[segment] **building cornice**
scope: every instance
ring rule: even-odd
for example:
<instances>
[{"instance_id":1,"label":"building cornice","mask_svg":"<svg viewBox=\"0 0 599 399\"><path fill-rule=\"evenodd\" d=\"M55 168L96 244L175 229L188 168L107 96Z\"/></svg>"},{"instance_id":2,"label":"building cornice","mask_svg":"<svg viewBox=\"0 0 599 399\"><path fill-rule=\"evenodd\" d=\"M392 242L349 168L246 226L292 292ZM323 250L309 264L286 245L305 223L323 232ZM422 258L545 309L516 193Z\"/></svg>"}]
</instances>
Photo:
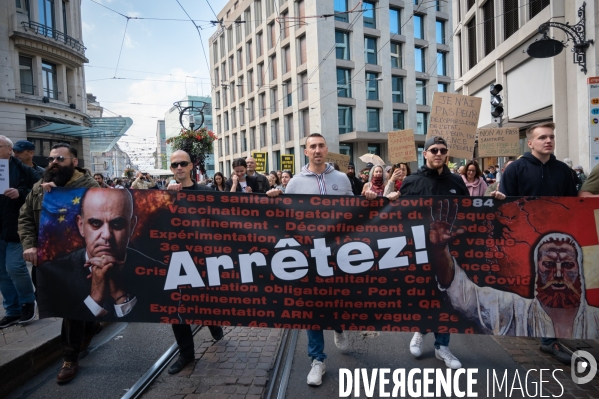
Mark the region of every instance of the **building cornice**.
<instances>
[{"instance_id":1,"label":"building cornice","mask_svg":"<svg viewBox=\"0 0 599 399\"><path fill-rule=\"evenodd\" d=\"M85 63L90 62L84 55L70 47L60 43L54 39L28 32L14 31L10 36L14 43L15 47L21 50L47 57L55 60L72 68L76 68L80 67Z\"/></svg>"}]
</instances>

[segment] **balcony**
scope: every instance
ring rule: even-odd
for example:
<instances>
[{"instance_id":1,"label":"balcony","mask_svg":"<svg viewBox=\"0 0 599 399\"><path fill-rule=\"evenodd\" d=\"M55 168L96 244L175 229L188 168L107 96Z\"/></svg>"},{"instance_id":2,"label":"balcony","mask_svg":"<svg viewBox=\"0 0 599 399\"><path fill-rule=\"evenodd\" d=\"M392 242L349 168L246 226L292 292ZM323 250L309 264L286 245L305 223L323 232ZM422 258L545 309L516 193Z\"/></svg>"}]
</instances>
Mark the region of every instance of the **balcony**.
<instances>
[{"instance_id":1,"label":"balcony","mask_svg":"<svg viewBox=\"0 0 599 399\"><path fill-rule=\"evenodd\" d=\"M36 22L30 21L22 21L21 25L25 31L31 31L36 34L51 38L72 48L78 52L84 54L86 49L81 42L61 32L42 24Z\"/></svg>"}]
</instances>

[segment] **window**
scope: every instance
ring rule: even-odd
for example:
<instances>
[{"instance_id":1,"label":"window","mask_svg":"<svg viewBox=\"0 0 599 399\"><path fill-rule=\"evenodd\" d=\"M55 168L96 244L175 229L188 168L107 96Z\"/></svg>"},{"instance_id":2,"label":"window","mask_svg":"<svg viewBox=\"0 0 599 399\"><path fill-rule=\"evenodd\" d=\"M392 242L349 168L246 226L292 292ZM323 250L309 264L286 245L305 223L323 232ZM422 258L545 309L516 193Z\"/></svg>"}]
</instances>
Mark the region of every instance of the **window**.
<instances>
[{"instance_id":1,"label":"window","mask_svg":"<svg viewBox=\"0 0 599 399\"><path fill-rule=\"evenodd\" d=\"M305 4L303 0L298 0L300 1L296 1L296 16L298 19L298 23L299 27L301 27L305 25Z\"/></svg>"},{"instance_id":2,"label":"window","mask_svg":"<svg viewBox=\"0 0 599 399\"><path fill-rule=\"evenodd\" d=\"M254 14L255 26L257 29L262 22L263 20L262 13L262 9L261 2L262 1L258 0L254 2Z\"/></svg>"},{"instance_id":3,"label":"window","mask_svg":"<svg viewBox=\"0 0 599 399\"><path fill-rule=\"evenodd\" d=\"M365 57L366 63L371 64L377 64L376 39L371 37L365 37Z\"/></svg>"},{"instance_id":4,"label":"window","mask_svg":"<svg viewBox=\"0 0 599 399\"><path fill-rule=\"evenodd\" d=\"M245 124L245 105L243 102L239 107L239 124L240 126L244 126Z\"/></svg>"},{"instance_id":5,"label":"window","mask_svg":"<svg viewBox=\"0 0 599 399\"><path fill-rule=\"evenodd\" d=\"M274 22L268 26L269 38L269 48L274 48L277 42L276 39L276 27Z\"/></svg>"},{"instance_id":6,"label":"window","mask_svg":"<svg viewBox=\"0 0 599 399\"><path fill-rule=\"evenodd\" d=\"M252 62L253 60L252 53L252 42L251 40L246 43L246 63L249 67Z\"/></svg>"},{"instance_id":7,"label":"window","mask_svg":"<svg viewBox=\"0 0 599 399\"><path fill-rule=\"evenodd\" d=\"M278 90L276 87L270 90L270 97L271 113L277 112L278 108Z\"/></svg>"},{"instance_id":8,"label":"window","mask_svg":"<svg viewBox=\"0 0 599 399\"><path fill-rule=\"evenodd\" d=\"M307 73L302 73L304 74L299 75L299 84L301 85L300 94L300 102L303 101L308 100L308 80Z\"/></svg>"},{"instance_id":9,"label":"window","mask_svg":"<svg viewBox=\"0 0 599 399\"><path fill-rule=\"evenodd\" d=\"M448 85L445 83L438 83L437 91L440 92L447 92Z\"/></svg>"},{"instance_id":10,"label":"window","mask_svg":"<svg viewBox=\"0 0 599 399\"><path fill-rule=\"evenodd\" d=\"M233 49L233 31L231 26L230 28L228 28L226 32L227 40L227 50L230 51Z\"/></svg>"},{"instance_id":11,"label":"window","mask_svg":"<svg viewBox=\"0 0 599 399\"><path fill-rule=\"evenodd\" d=\"M273 151L273 170L277 170L280 169L280 163L281 151Z\"/></svg>"},{"instance_id":12,"label":"window","mask_svg":"<svg viewBox=\"0 0 599 399\"><path fill-rule=\"evenodd\" d=\"M372 154L378 155L379 156L381 155L380 144L367 143L367 153Z\"/></svg>"},{"instance_id":13,"label":"window","mask_svg":"<svg viewBox=\"0 0 599 399\"><path fill-rule=\"evenodd\" d=\"M33 95L34 93L33 77L32 60L31 58L23 56L19 56L20 85L20 89L21 93L25 94L29 94Z\"/></svg>"},{"instance_id":14,"label":"window","mask_svg":"<svg viewBox=\"0 0 599 399\"><path fill-rule=\"evenodd\" d=\"M263 83L264 75L264 67L263 63L259 63L261 64L258 64L257 73L257 83L258 87L262 87Z\"/></svg>"},{"instance_id":15,"label":"window","mask_svg":"<svg viewBox=\"0 0 599 399\"><path fill-rule=\"evenodd\" d=\"M363 8L362 16L363 14L364 27L371 28L376 28L376 20L375 3L367 1L363 1Z\"/></svg>"},{"instance_id":16,"label":"window","mask_svg":"<svg viewBox=\"0 0 599 399\"><path fill-rule=\"evenodd\" d=\"M416 134L420 134L425 135L427 134L428 124L428 113L421 112L417 112L417 123Z\"/></svg>"},{"instance_id":17,"label":"window","mask_svg":"<svg viewBox=\"0 0 599 399\"><path fill-rule=\"evenodd\" d=\"M243 70L243 62L242 49L238 49L240 50L237 50L237 70L239 71Z\"/></svg>"},{"instance_id":18,"label":"window","mask_svg":"<svg viewBox=\"0 0 599 399\"><path fill-rule=\"evenodd\" d=\"M350 161L354 162L353 161L353 144L347 144L339 143L339 152L340 154L350 156Z\"/></svg>"},{"instance_id":19,"label":"window","mask_svg":"<svg viewBox=\"0 0 599 399\"><path fill-rule=\"evenodd\" d=\"M237 86L238 92L238 97L241 99L244 95L244 80L242 76L240 77L239 77Z\"/></svg>"},{"instance_id":20,"label":"window","mask_svg":"<svg viewBox=\"0 0 599 399\"><path fill-rule=\"evenodd\" d=\"M308 137L310 134L310 126L309 109L307 108L300 111L300 131L303 137Z\"/></svg>"},{"instance_id":21,"label":"window","mask_svg":"<svg viewBox=\"0 0 599 399\"><path fill-rule=\"evenodd\" d=\"M254 99L250 99L248 103L248 110L249 116L248 114L249 120L249 121L253 121L254 119L255 114L254 111Z\"/></svg>"},{"instance_id":22,"label":"window","mask_svg":"<svg viewBox=\"0 0 599 399\"><path fill-rule=\"evenodd\" d=\"M549 6L550 2L550 0L532 0L528 2L529 8L530 19L534 18L534 17L542 11L545 7Z\"/></svg>"},{"instance_id":23,"label":"window","mask_svg":"<svg viewBox=\"0 0 599 399\"><path fill-rule=\"evenodd\" d=\"M442 76L447 76L446 59L446 53L444 52L437 52L437 75Z\"/></svg>"},{"instance_id":24,"label":"window","mask_svg":"<svg viewBox=\"0 0 599 399\"><path fill-rule=\"evenodd\" d=\"M217 66L214 70L214 76L215 84L219 85L220 83L219 73L219 69Z\"/></svg>"},{"instance_id":25,"label":"window","mask_svg":"<svg viewBox=\"0 0 599 399\"><path fill-rule=\"evenodd\" d=\"M256 57L258 57L262 56L263 52L263 47L262 49L263 41L263 35L262 33L258 33L256 36Z\"/></svg>"},{"instance_id":26,"label":"window","mask_svg":"<svg viewBox=\"0 0 599 399\"><path fill-rule=\"evenodd\" d=\"M270 57L270 63L269 70L270 68L269 74L270 72L270 79L271 81L276 79L277 77L277 64L276 55L274 55Z\"/></svg>"},{"instance_id":27,"label":"window","mask_svg":"<svg viewBox=\"0 0 599 399\"><path fill-rule=\"evenodd\" d=\"M267 145L266 140L266 123L264 123L260 125L260 147L264 147Z\"/></svg>"},{"instance_id":28,"label":"window","mask_svg":"<svg viewBox=\"0 0 599 399\"><path fill-rule=\"evenodd\" d=\"M230 136L226 137L225 138L225 156L229 155L230 153Z\"/></svg>"},{"instance_id":29,"label":"window","mask_svg":"<svg viewBox=\"0 0 599 399\"><path fill-rule=\"evenodd\" d=\"M516 32L519 28L519 4L518 0L503 0L504 22L504 40L508 38Z\"/></svg>"},{"instance_id":30,"label":"window","mask_svg":"<svg viewBox=\"0 0 599 399\"><path fill-rule=\"evenodd\" d=\"M218 151L219 157L222 157L223 155L223 143L222 145L223 140L222 139L218 139ZM222 170L222 166L221 164L221 168Z\"/></svg>"},{"instance_id":31,"label":"window","mask_svg":"<svg viewBox=\"0 0 599 399\"><path fill-rule=\"evenodd\" d=\"M349 39L349 33L341 31L335 31L336 49L336 59L350 60Z\"/></svg>"},{"instance_id":32,"label":"window","mask_svg":"<svg viewBox=\"0 0 599 399\"><path fill-rule=\"evenodd\" d=\"M345 106L338 106L338 116L339 134L349 133L353 131L353 123L352 108Z\"/></svg>"},{"instance_id":33,"label":"window","mask_svg":"<svg viewBox=\"0 0 599 399\"><path fill-rule=\"evenodd\" d=\"M419 105L426 105L426 81L420 80L416 80L416 104Z\"/></svg>"},{"instance_id":34,"label":"window","mask_svg":"<svg viewBox=\"0 0 599 399\"><path fill-rule=\"evenodd\" d=\"M249 6L244 12L244 18L245 24L244 22L245 28L245 34L246 36L250 34L251 32L251 11Z\"/></svg>"},{"instance_id":35,"label":"window","mask_svg":"<svg viewBox=\"0 0 599 399\"><path fill-rule=\"evenodd\" d=\"M391 34L401 34L401 29L400 10L398 9L390 8L389 13L389 20L390 30Z\"/></svg>"},{"instance_id":36,"label":"window","mask_svg":"<svg viewBox=\"0 0 599 399\"><path fill-rule=\"evenodd\" d=\"M378 89L378 74L366 72L365 76L366 82L365 87L366 85L366 100L379 100Z\"/></svg>"},{"instance_id":37,"label":"window","mask_svg":"<svg viewBox=\"0 0 599 399\"><path fill-rule=\"evenodd\" d=\"M487 0L483 7L483 11L484 25L483 29L484 37L484 46L485 56L492 52L495 48L495 27L494 0Z\"/></svg>"},{"instance_id":38,"label":"window","mask_svg":"<svg viewBox=\"0 0 599 399\"><path fill-rule=\"evenodd\" d=\"M290 52L290 47L288 46L284 48L283 49L283 72L285 73L289 72L291 68Z\"/></svg>"},{"instance_id":39,"label":"window","mask_svg":"<svg viewBox=\"0 0 599 399\"><path fill-rule=\"evenodd\" d=\"M418 72L425 72L426 65L425 58L425 49L417 47L415 49L415 71Z\"/></svg>"},{"instance_id":40,"label":"window","mask_svg":"<svg viewBox=\"0 0 599 399\"><path fill-rule=\"evenodd\" d=\"M235 129L237 126L237 110L234 106L232 109L231 107L231 129Z\"/></svg>"},{"instance_id":41,"label":"window","mask_svg":"<svg viewBox=\"0 0 599 399\"><path fill-rule=\"evenodd\" d=\"M219 60L218 53L218 45L216 40L213 44L212 48L213 52L213 64L217 64Z\"/></svg>"},{"instance_id":42,"label":"window","mask_svg":"<svg viewBox=\"0 0 599 399\"><path fill-rule=\"evenodd\" d=\"M285 135L285 141L290 141L294 140L293 119L293 115L286 115L284 120L285 126L284 125Z\"/></svg>"},{"instance_id":43,"label":"window","mask_svg":"<svg viewBox=\"0 0 599 399\"><path fill-rule=\"evenodd\" d=\"M219 91L215 92L215 96L214 109L218 110L219 108L220 110L220 99L221 93L222 92Z\"/></svg>"},{"instance_id":44,"label":"window","mask_svg":"<svg viewBox=\"0 0 599 399\"><path fill-rule=\"evenodd\" d=\"M226 74L227 72L226 66L226 62L223 62L221 65L222 77L222 81L225 81L227 78Z\"/></svg>"},{"instance_id":45,"label":"window","mask_svg":"<svg viewBox=\"0 0 599 399\"><path fill-rule=\"evenodd\" d=\"M396 130L404 130L404 111L398 110L393 110L393 129Z\"/></svg>"},{"instance_id":46,"label":"window","mask_svg":"<svg viewBox=\"0 0 599 399\"><path fill-rule=\"evenodd\" d=\"M232 144L233 152L234 154L238 152L237 139L237 133L234 133L232 136Z\"/></svg>"},{"instance_id":47,"label":"window","mask_svg":"<svg viewBox=\"0 0 599 399\"><path fill-rule=\"evenodd\" d=\"M235 22L236 44L239 44L241 41L243 37L242 35L241 18L238 18Z\"/></svg>"},{"instance_id":48,"label":"window","mask_svg":"<svg viewBox=\"0 0 599 399\"><path fill-rule=\"evenodd\" d=\"M234 75L234 61L233 56L230 56L229 59L229 77L233 77Z\"/></svg>"},{"instance_id":49,"label":"window","mask_svg":"<svg viewBox=\"0 0 599 399\"><path fill-rule=\"evenodd\" d=\"M306 45L306 36L304 35L298 39L299 44L298 65L302 65L307 62Z\"/></svg>"},{"instance_id":50,"label":"window","mask_svg":"<svg viewBox=\"0 0 599 399\"><path fill-rule=\"evenodd\" d=\"M284 12L286 13L282 13L280 18L279 19L281 26L281 32L282 36L281 39L286 39L289 35L289 23L288 19L289 17L288 12Z\"/></svg>"},{"instance_id":51,"label":"window","mask_svg":"<svg viewBox=\"0 0 599 399\"><path fill-rule=\"evenodd\" d=\"M231 82L229 88L230 93L230 97L231 103L235 102L235 88L236 90L235 83L233 82Z\"/></svg>"},{"instance_id":52,"label":"window","mask_svg":"<svg viewBox=\"0 0 599 399\"><path fill-rule=\"evenodd\" d=\"M225 111L223 115L224 125L224 131L228 131L229 129L229 116L228 111Z\"/></svg>"},{"instance_id":53,"label":"window","mask_svg":"<svg viewBox=\"0 0 599 399\"><path fill-rule=\"evenodd\" d=\"M469 64L468 69L473 68L477 63L476 35L476 29L475 18L472 18L470 22L466 25L467 29L468 53L468 58Z\"/></svg>"},{"instance_id":54,"label":"window","mask_svg":"<svg viewBox=\"0 0 599 399\"><path fill-rule=\"evenodd\" d=\"M285 95L284 103L285 105L283 106L287 107L292 106L292 88L291 81L290 79L286 81L285 81L283 86Z\"/></svg>"},{"instance_id":55,"label":"window","mask_svg":"<svg viewBox=\"0 0 599 399\"><path fill-rule=\"evenodd\" d=\"M226 52L225 51L225 35L222 35L219 40L220 46L220 55L221 57L225 57Z\"/></svg>"},{"instance_id":56,"label":"window","mask_svg":"<svg viewBox=\"0 0 599 399\"><path fill-rule=\"evenodd\" d=\"M44 96L54 99L58 99L57 83L57 79L56 66L47 62L42 61L42 70L43 90Z\"/></svg>"},{"instance_id":57,"label":"window","mask_svg":"<svg viewBox=\"0 0 599 399\"><path fill-rule=\"evenodd\" d=\"M335 20L343 22L349 22L348 15L346 12L348 11L348 7L347 0L334 0L334 4Z\"/></svg>"},{"instance_id":58,"label":"window","mask_svg":"<svg viewBox=\"0 0 599 399\"><path fill-rule=\"evenodd\" d=\"M243 152L247 151L247 138L246 131L242 131L241 134L241 151Z\"/></svg>"},{"instance_id":59,"label":"window","mask_svg":"<svg viewBox=\"0 0 599 399\"><path fill-rule=\"evenodd\" d=\"M259 117L261 118L265 116L266 108L266 104L265 93L261 93L259 97L259 108L260 106L259 113Z\"/></svg>"},{"instance_id":60,"label":"window","mask_svg":"<svg viewBox=\"0 0 599 399\"><path fill-rule=\"evenodd\" d=\"M424 16L415 14L413 17L414 25L414 38L421 39L425 39L424 28Z\"/></svg>"},{"instance_id":61,"label":"window","mask_svg":"<svg viewBox=\"0 0 599 399\"><path fill-rule=\"evenodd\" d=\"M274 11L273 6L273 1L271 0L267 0L266 3L266 17L269 17L271 13L275 12Z\"/></svg>"},{"instance_id":62,"label":"window","mask_svg":"<svg viewBox=\"0 0 599 399\"><path fill-rule=\"evenodd\" d=\"M379 111L381 111L377 108L367 108L367 131L370 132L380 132Z\"/></svg>"},{"instance_id":63,"label":"window","mask_svg":"<svg viewBox=\"0 0 599 399\"><path fill-rule=\"evenodd\" d=\"M437 20L436 23L436 42L440 44L445 44L445 23L446 22Z\"/></svg>"},{"instance_id":64,"label":"window","mask_svg":"<svg viewBox=\"0 0 599 399\"><path fill-rule=\"evenodd\" d=\"M278 130L279 120L275 119L271 121L271 141L272 145L279 144L279 128Z\"/></svg>"},{"instance_id":65,"label":"window","mask_svg":"<svg viewBox=\"0 0 599 399\"><path fill-rule=\"evenodd\" d=\"M351 97L351 78L350 73L351 71L347 69L337 68L337 87L338 97Z\"/></svg>"},{"instance_id":66,"label":"window","mask_svg":"<svg viewBox=\"0 0 599 399\"><path fill-rule=\"evenodd\" d=\"M253 72L254 71L250 70L247 73L247 82L248 94L254 91L254 87Z\"/></svg>"},{"instance_id":67,"label":"window","mask_svg":"<svg viewBox=\"0 0 599 399\"><path fill-rule=\"evenodd\" d=\"M397 42L391 42L390 48L391 58L391 67L394 68L401 68L403 67L402 62L401 47L401 43Z\"/></svg>"},{"instance_id":68,"label":"window","mask_svg":"<svg viewBox=\"0 0 599 399\"><path fill-rule=\"evenodd\" d=\"M255 148L255 133L256 131L254 127L252 127L251 129L250 127L249 144L249 148L250 150Z\"/></svg>"},{"instance_id":69,"label":"window","mask_svg":"<svg viewBox=\"0 0 599 399\"><path fill-rule=\"evenodd\" d=\"M228 104L228 102L227 97L228 99L227 90L227 86L223 84L222 86L223 88L222 94L223 98L223 106L227 106Z\"/></svg>"},{"instance_id":70,"label":"window","mask_svg":"<svg viewBox=\"0 0 599 399\"><path fill-rule=\"evenodd\" d=\"M54 0L39 0L38 6L39 16L39 23L43 25L47 29L44 29L42 33L47 36L53 36L54 34L53 30L55 25Z\"/></svg>"},{"instance_id":71,"label":"window","mask_svg":"<svg viewBox=\"0 0 599 399\"><path fill-rule=\"evenodd\" d=\"M401 77L396 76L392 76L392 102L397 103L402 103L404 102L403 95L403 78Z\"/></svg>"},{"instance_id":72,"label":"window","mask_svg":"<svg viewBox=\"0 0 599 399\"><path fill-rule=\"evenodd\" d=\"M466 9L469 10L473 5L474 7L475 1L476 0L467 0L467 5Z\"/></svg>"}]
</instances>

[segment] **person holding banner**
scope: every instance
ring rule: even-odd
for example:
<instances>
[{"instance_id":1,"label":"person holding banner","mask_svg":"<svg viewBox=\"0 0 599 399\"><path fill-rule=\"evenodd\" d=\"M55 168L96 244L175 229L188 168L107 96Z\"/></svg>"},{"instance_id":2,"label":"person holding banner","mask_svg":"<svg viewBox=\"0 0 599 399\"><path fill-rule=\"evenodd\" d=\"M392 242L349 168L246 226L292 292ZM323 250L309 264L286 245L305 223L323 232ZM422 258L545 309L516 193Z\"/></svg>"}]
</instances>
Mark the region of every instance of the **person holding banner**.
<instances>
[{"instance_id":1,"label":"person holding banner","mask_svg":"<svg viewBox=\"0 0 599 399\"><path fill-rule=\"evenodd\" d=\"M281 185L280 190L284 193L286 192L286 188L290 180L292 179L293 175L291 171L289 170L284 170L281 175Z\"/></svg>"},{"instance_id":2,"label":"person holding banner","mask_svg":"<svg viewBox=\"0 0 599 399\"><path fill-rule=\"evenodd\" d=\"M377 196L382 197L384 194L385 188L387 181L385 172L383 166L377 165L371 168L369 175L369 179L368 183L365 183L362 189L362 196L365 192L370 191L374 192Z\"/></svg>"},{"instance_id":3,"label":"person holding banner","mask_svg":"<svg viewBox=\"0 0 599 399\"><path fill-rule=\"evenodd\" d=\"M451 173L445 162L448 154L448 147L446 142L441 136L432 136L425 141L423 155L426 162L416 173L405 178L400 190L401 196L432 195L448 195L469 196L469 191L461 178ZM452 369L457 369L462 367L461 363L451 352L448 347L450 340L450 333L435 333L435 356L440 360L444 361L446 366ZM416 358L422 355L422 342L425 335L416 331L410 343L410 351Z\"/></svg>"},{"instance_id":4,"label":"person holding banner","mask_svg":"<svg viewBox=\"0 0 599 399\"><path fill-rule=\"evenodd\" d=\"M178 150L173 152L170 158L171 163L170 168L174 175L176 183L172 182L167 186L167 190L178 191L182 190L197 191L213 191L212 189L204 185L199 184L192 179L193 164L188 153L182 150ZM190 325L184 324L172 324L172 329L177 343L179 347L179 356L177 360L168 370L169 375L178 373L188 364L195 360L195 353L192 330ZM222 327L218 326L208 326L213 339L220 340L224 335Z\"/></svg>"}]
</instances>

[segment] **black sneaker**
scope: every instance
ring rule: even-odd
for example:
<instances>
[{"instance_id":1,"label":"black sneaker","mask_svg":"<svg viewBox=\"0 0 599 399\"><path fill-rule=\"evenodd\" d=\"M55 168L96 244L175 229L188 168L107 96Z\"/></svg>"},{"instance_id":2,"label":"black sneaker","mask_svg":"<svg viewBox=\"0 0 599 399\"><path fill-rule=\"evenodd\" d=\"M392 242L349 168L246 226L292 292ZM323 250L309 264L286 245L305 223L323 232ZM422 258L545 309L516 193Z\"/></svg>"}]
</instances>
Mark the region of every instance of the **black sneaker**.
<instances>
[{"instance_id":1,"label":"black sneaker","mask_svg":"<svg viewBox=\"0 0 599 399\"><path fill-rule=\"evenodd\" d=\"M214 340L218 341L222 339L224 335L224 333L222 327L218 326L208 326L209 329L212 336Z\"/></svg>"},{"instance_id":2,"label":"black sneaker","mask_svg":"<svg viewBox=\"0 0 599 399\"><path fill-rule=\"evenodd\" d=\"M22 316L6 316L0 320L0 329L2 329L18 323L21 317Z\"/></svg>"},{"instance_id":3,"label":"black sneaker","mask_svg":"<svg viewBox=\"0 0 599 399\"><path fill-rule=\"evenodd\" d=\"M571 364L571 355L565 351L560 342L555 342L550 345L541 345L540 349L543 352L550 354L559 361L565 364Z\"/></svg>"},{"instance_id":4,"label":"black sneaker","mask_svg":"<svg viewBox=\"0 0 599 399\"><path fill-rule=\"evenodd\" d=\"M179 357L175 363L168 369L168 373L171 374L176 374L180 372L185 366L195 360L194 358L188 358L181 356L179 356Z\"/></svg>"},{"instance_id":5,"label":"black sneaker","mask_svg":"<svg viewBox=\"0 0 599 399\"><path fill-rule=\"evenodd\" d=\"M23 324L27 323L31 321L35 318L36 306L36 302L31 302L33 303L27 303L22 305L22 314L19 321L19 324Z\"/></svg>"}]
</instances>

